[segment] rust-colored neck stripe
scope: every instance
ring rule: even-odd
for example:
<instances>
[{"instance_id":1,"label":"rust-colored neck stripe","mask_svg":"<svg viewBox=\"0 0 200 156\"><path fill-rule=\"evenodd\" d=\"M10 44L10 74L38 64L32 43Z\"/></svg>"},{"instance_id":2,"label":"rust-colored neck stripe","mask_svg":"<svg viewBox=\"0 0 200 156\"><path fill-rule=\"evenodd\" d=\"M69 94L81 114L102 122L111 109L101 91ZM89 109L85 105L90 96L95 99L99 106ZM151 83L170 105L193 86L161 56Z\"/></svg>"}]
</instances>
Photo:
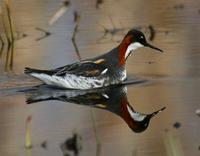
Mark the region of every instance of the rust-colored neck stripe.
<instances>
[{"instance_id":1,"label":"rust-colored neck stripe","mask_svg":"<svg viewBox=\"0 0 200 156\"><path fill-rule=\"evenodd\" d=\"M131 43L131 36L126 36L128 37L125 37L119 46L118 53L118 55L119 59L118 57L119 62L119 66L123 66L125 63L125 57L126 51L128 47Z\"/></svg>"},{"instance_id":2,"label":"rust-colored neck stripe","mask_svg":"<svg viewBox=\"0 0 200 156\"><path fill-rule=\"evenodd\" d=\"M120 101L120 115L128 125L129 127L133 127L133 121L127 109L128 102L126 98L122 98Z\"/></svg>"}]
</instances>

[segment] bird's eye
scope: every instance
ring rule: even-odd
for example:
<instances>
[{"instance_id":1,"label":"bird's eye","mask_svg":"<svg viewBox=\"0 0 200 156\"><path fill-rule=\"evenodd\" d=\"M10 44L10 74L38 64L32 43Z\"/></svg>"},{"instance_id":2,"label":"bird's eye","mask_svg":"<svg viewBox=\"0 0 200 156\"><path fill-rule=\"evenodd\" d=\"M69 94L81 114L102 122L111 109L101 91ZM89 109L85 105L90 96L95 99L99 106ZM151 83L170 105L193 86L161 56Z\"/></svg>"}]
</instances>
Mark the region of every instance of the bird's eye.
<instances>
[{"instance_id":1,"label":"bird's eye","mask_svg":"<svg viewBox=\"0 0 200 156\"><path fill-rule=\"evenodd\" d=\"M145 42L145 37L144 36L141 36L140 35L139 40L141 43Z\"/></svg>"}]
</instances>

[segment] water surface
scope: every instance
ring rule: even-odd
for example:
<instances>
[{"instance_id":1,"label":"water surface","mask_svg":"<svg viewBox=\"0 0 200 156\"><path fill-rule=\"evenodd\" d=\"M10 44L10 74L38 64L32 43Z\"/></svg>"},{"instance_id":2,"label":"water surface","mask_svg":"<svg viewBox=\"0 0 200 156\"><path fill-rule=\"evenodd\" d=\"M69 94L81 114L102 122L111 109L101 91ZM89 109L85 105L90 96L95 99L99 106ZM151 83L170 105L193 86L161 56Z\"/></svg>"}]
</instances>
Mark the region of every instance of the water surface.
<instances>
[{"instance_id":1,"label":"water surface","mask_svg":"<svg viewBox=\"0 0 200 156\"><path fill-rule=\"evenodd\" d=\"M13 67L5 69L6 56L7 52L6 48L3 49L0 64L0 90L1 94L0 99L0 153L5 156L20 155L29 155L40 156L42 155L59 156L63 155L60 145L68 138L72 136L73 132L77 132L82 137L82 149L79 155L85 156L92 155L114 155L119 156L123 155L128 156L134 155L143 156L151 156L200 155L198 148L200 144L199 129L199 118L195 113L196 109L199 109L200 69L200 53L200 26L200 16L199 11L200 7L200 3L194 0L188 1L184 0L178 1L164 1L154 0L150 1L138 0L131 1L111 0L105 2L102 9L95 9L96 2L91 0L83 1L80 0L72 1L68 11L52 26L48 26L48 21L59 7L62 4L53 0L20 0L16 1L11 1L11 6L15 29L21 35L24 33L29 36L15 41L14 52ZM127 68L129 79L137 78L148 80L144 83L127 86L127 99L132 108L138 112L148 114L164 107L167 109L154 117L146 130L140 133L136 133L130 129L126 122L120 116L105 110L87 106L74 104L72 101L63 102L55 99L36 103L28 105L26 102L28 94L17 90L26 89L39 83L39 82L24 75L23 70L27 66L46 69L53 68L74 62L78 60L75 50L71 41L72 32L74 28L73 15L74 9L81 15L79 29L76 39L80 54L83 59L103 54L119 44L118 42L129 29L133 27L141 27L148 39L150 35L148 26L152 24L156 31L155 38L151 43L164 50L164 54L160 54L150 49L140 49L129 58L127 64ZM29 115L33 116L30 126L33 148L27 152L24 147L25 133L25 120ZM102 25L108 29L119 28L124 28L113 36L108 35L100 41L98 40L105 34ZM53 34L39 41L35 41L44 34L35 28L38 27L49 31ZM43 149L40 145L45 139L47 142L47 149ZM177 129L173 127L174 123L180 123L180 127ZM97 138L101 148L98 149ZM3 5L2 0L0 4Z\"/></svg>"}]
</instances>

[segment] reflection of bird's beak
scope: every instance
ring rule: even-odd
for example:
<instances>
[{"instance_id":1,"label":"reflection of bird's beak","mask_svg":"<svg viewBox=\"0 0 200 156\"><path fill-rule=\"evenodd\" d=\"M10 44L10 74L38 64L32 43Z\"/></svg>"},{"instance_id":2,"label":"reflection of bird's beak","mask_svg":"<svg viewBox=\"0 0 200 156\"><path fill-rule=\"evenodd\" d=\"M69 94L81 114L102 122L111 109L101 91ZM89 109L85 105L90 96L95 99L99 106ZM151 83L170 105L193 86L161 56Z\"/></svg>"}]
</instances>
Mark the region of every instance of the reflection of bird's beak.
<instances>
[{"instance_id":1,"label":"reflection of bird's beak","mask_svg":"<svg viewBox=\"0 0 200 156\"><path fill-rule=\"evenodd\" d=\"M151 114L150 113L150 118L161 112L167 108L165 107L162 108L156 111Z\"/></svg>"},{"instance_id":2,"label":"reflection of bird's beak","mask_svg":"<svg viewBox=\"0 0 200 156\"><path fill-rule=\"evenodd\" d=\"M145 46L159 51L159 52L163 52L164 51L148 43L147 42Z\"/></svg>"}]
</instances>

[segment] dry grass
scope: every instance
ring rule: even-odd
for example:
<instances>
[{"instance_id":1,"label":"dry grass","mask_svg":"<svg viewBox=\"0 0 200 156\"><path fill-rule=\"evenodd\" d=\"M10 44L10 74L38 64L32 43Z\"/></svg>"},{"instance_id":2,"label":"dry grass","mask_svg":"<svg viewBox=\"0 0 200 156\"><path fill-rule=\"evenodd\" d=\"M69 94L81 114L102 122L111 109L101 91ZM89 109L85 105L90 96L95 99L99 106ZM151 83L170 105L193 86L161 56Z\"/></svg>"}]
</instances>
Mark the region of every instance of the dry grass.
<instances>
[{"instance_id":1,"label":"dry grass","mask_svg":"<svg viewBox=\"0 0 200 156\"><path fill-rule=\"evenodd\" d=\"M25 126L26 130L25 139L25 148L29 149L32 148L31 138L30 133L30 125L32 118L31 116L28 116L26 120Z\"/></svg>"},{"instance_id":2,"label":"dry grass","mask_svg":"<svg viewBox=\"0 0 200 156\"><path fill-rule=\"evenodd\" d=\"M7 13L8 22L10 31L10 37L11 43L14 42L14 33L12 21L11 12L10 5L10 1L9 0L5 0L5 5Z\"/></svg>"},{"instance_id":3,"label":"dry grass","mask_svg":"<svg viewBox=\"0 0 200 156\"><path fill-rule=\"evenodd\" d=\"M14 36L14 32L12 18L11 11L10 2L9 0L5 0L4 3L5 7L5 11L4 13L3 9L0 8L0 15L1 21L3 28L3 32L1 33L5 34L5 35L7 42L8 46L9 46L14 43L15 38ZM1 35L0 40L2 44L6 44L6 42L4 42L4 40L1 34L0 37Z\"/></svg>"},{"instance_id":4,"label":"dry grass","mask_svg":"<svg viewBox=\"0 0 200 156\"><path fill-rule=\"evenodd\" d=\"M8 71L8 69L12 70L13 66L14 54L14 47L15 37L14 33L12 17L11 12L10 0L4 0L4 5L2 8L0 5L0 23L2 26L2 31L0 33L0 41L1 45L0 52L0 58L2 55L4 50L6 52L5 65L4 69L6 70L4 71Z\"/></svg>"},{"instance_id":5,"label":"dry grass","mask_svg":"<svg viewBox=\"0 0 200 156\"><path fill-rule=\"evenodd\" d=\"M71 40L72 40L73 45L74 47L79 61L81 61L82 57L81 59L80 53L78 47L76 43L76 35L78 31L79 24L80 18L80 16L77 12L76 10L74 13L74 19L75 25Z\"/></svg>"}]
</instances>

